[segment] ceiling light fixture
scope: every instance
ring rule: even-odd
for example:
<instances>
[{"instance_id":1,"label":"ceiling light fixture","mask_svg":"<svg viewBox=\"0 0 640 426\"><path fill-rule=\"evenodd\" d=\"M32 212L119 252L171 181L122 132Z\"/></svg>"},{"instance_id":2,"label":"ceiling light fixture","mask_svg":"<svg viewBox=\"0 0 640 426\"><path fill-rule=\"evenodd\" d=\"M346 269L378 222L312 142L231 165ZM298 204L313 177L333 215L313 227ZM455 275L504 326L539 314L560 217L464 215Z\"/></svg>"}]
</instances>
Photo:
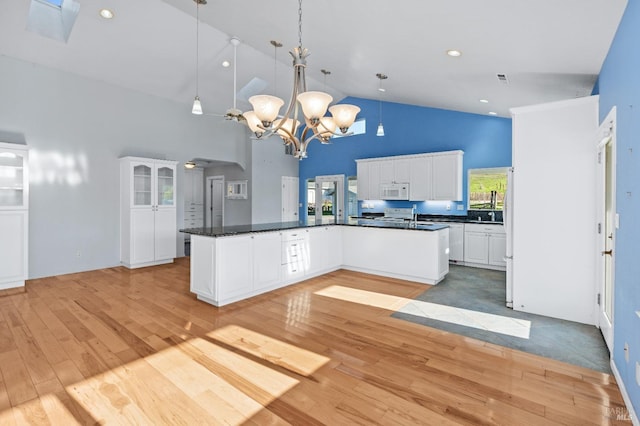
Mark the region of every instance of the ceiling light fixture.
<instances>
[{"instance_id":1,"label":"ceiling light fixture","mask_svg":"<svg viewBox=\"0 0 640 426\"><path fill-rule=\"evenodd\" d=\"M379 80L379 86L378 90L379 98L379 124L377 128L376 136L381 137L385 135L382 120L382 103L381 99L382 93L386 91L382 86L382 81L388 78L388 76L381 73L377 73L376 76Z\"/></svg>"},{"instance_id":2,"label":"ceiling light fixture","mask_svg":"<svg viewBox=\"0 0 640 426\"><path fill-rule=\"evenodd\" d=\"M200 4L206 4L206 0L194 0L196 4L196 96L195 96L192 108L192 114L197 115L202 115L203 111L200 99L198 94L199 90L199 26L199 8Z\"/></svg>"},{"instance_id":3,"label":"ceiling light fixture","mask_svg":"<svg viewBox=\"0 0 640 426\"><path fill-rule=\"evenodd\" d=\"M486 99L480 99L479 102L482 103L488 103L490 102Z\"/></svg>"},{"instance_id":4,"label":"ceiling light fixture","mask_svg":"<svg viewBox=\"0 0 640 426\"><path fill-rule=\"evenodd\" d=\"M491 111L487 114L494 116L498 114L497 113L493 111Z\"/></svg>"},{"instance_id":5,"label":"ceiling light fixture","mask_svg":"<svg viewBox=\"0 0 640 426\"><path fill-rule=\"evenodd\" d=\"M114 16L113 12L111 10L104 8L100 10L100 16L105 19L112 19Z\"/></svg>"},{"instance_id":6,"label":"ceiling light fixture","mask_svg":"<svg viewBox=\"0 0 640 426\"><path fill-rule=\"evenodd\" d=\"M187 161L184 165L185 168L188 169L192 169L196 167L196 163L192 160L191 161Z\"/></svg>"},{"instance_id":7,"label":"ceiling light fixture","mask_svg":"<svg viewBox=\"0 0 640 426\"><path fill-rule=\"evenodd\" d=\"M462 55L461 51L452 49L453 50L447 50L446 54L452 57L458 57Z\"/></svg>"},{"instance_id":8,"label":"ceiling light fixture","mask_svg":"<svg viewBox=\"0 0 640 426\"><path fill-rule=\"evenodd\" d=\"M285 144L293 146L294 156L299 159L307 158L307 146L312 140L317 139L324 143L328 143L330 138L335 134L338 128L342 134L347 134L349 128L355 120L360 108L354 105L340 104L329 106L333 99L329 94L317 91L307 91L305 73L306 59L309 54L308 50L302 47L302 0L299 0L298 17L298 46L290 53L293 58L294 78L292 95L283 118L278 118L280 109L284 105L284 101L276 96L266 95L256 95L248 98L254 110L244 114L248 125L257 138L266 138L275 134L281 137ZM297 130L303 119L306 125L299 137ZM324 116L328 108L332 116Z\"/></svg>"}]
</instances>

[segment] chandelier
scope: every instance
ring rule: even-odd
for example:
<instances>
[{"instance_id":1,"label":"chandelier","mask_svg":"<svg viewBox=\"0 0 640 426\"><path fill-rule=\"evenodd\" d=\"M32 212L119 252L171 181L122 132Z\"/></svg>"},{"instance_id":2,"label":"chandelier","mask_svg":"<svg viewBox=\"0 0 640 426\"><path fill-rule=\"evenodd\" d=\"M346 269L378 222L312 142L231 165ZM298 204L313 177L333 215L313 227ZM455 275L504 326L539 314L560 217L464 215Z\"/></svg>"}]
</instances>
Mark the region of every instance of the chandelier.
<instances>
[{"instance_id":1,"label":"chandelier","mask_svg":"<svg viewBox=\"0 0 640 426\"><path fill-rule=\"evenodd\" d=\"M294 78L292 94L284 116L279 116L280 109L284 105L284 101L276 96L266 95L255 95L248 99L254 109L243 114L247 124L257 139L266 138L276 134L283 139L285 145L292 145L295 157L299 159L307 158L307 147L310 142L317 139L324 144L330 143L330 138L334 135L346 135L350 126L354 123L356 116L361 109L357 106L345 104L338 104L328 107L333 99L329 94L317 91L307 91L305 75L306 59L309 55L309 51L302 47L302 0L299 0L298 19L298 46L289 52L293 58ZM298 130L302 119L306 127L299 134ZM328 109L332 116L325 116Z\"/></svg>"}]
</instances>

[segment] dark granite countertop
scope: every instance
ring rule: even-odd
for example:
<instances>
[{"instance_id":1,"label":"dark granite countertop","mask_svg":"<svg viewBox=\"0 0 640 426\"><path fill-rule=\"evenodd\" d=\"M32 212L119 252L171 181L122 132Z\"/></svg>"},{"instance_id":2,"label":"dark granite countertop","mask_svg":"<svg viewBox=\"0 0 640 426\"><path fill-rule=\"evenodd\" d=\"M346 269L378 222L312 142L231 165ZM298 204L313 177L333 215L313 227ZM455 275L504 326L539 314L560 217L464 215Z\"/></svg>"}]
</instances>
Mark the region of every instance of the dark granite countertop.
<instances>
[{"instance_id":1,"label":"dark granite countertop","mask_svg":"<svg viewBox=\"0 0 640 426\"><path fill-rule=\"evenodd\" d=\"M182 229L178 231L189 234L213 237L220 237L260 232L280 231L294 229L309 228L319 226L334 226L330 224L304 225L297 222L278 222L274 223L252 224L220 227L206 227ZM347 224L339 224L342 226L356 226L395 229L402 229L420 231L435 231L447 228L447 225L421 224L411 224L408 222L395 222L367 219L361 219Z\"/></svg>"},{"instance_id":2,"label":"dark granite countertop","mask_svg":"<svg viewBox=\"0 0 640 426\"><path fill-rule=\"evenodd\" d=\"M488 219L478 220L478 216L434 215L427 215L419 214L417 218L418 224L425 223L476 223L494 225L503 225L503 221L492 221ZM359 217L354 217L354 219L363 220L378 221L383 220L383 213L366 215Z\"/></svg>"}]
</instances>

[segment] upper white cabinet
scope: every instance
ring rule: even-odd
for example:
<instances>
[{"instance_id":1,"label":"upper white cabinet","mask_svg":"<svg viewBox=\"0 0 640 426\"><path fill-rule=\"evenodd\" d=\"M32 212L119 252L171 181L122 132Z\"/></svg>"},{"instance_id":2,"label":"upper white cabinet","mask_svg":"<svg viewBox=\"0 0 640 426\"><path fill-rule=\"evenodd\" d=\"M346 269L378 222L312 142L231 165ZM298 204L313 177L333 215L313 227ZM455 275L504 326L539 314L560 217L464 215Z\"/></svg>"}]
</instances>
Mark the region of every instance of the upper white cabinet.
<instances>
[{"instance_id":1,"label":"upper white cabinet","mask_svg":"<svg viewBox=\"0 0 640 426\"><path fill-rule=\"evenodd\" d=\"M23 286L28 276L28 203L29 186L28 171L28 148L24 145L0 143L0 290L4 290Z\"/></svg>"},{"instance_id":2,"label":"upper white cabinet","mask_svg":"<svg viewBox=\"0 0 640 426\"><path fill-rule=\"evenodd\" d=\"M463 197L462 194L463 168L463 155L462 151L456 151L433 155L432 184L432 200L448 200L461 201Z\"/></svg>"},{"instance_id":3,"label":"upper white cabinet","mask_svg":"<svg viewBox=\"0 0 640 426\"><path fill-rule=\"evenodd\" d=\"M358 200L380 199L380 185L391 183L409 183L409 199L413 201L438 200L449 200L458 201L462 200L463 182L463 151L450 151L443 152L357 160L358 186Z\"/></svg>"},{"instance_id":4,"label":"upper white cabinet","mask_svg":"<svg viewBox=\"0 0 640 426\"><path fill-rule=\"evenodd\" d=\"M176 255L177 220L176 211L176 172L177 162L133 157L120 158L120 169L121 211L120 217L121 233L121 261L126 267L134 268L172 262Z\"/></svg>"}]
</instances>

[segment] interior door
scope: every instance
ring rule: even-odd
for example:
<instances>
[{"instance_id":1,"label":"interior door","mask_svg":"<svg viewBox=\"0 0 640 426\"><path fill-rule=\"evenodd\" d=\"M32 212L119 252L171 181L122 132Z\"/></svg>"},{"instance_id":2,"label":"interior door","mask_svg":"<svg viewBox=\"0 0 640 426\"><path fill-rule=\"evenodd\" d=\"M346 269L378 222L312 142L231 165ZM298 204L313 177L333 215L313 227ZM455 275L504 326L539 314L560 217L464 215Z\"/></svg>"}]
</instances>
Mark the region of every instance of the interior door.
<instances>
[{"instance_id":1,"label":"interior door","mask_svg":"<svg viewBox=\"0 0 640 426\"><path fill-rule=\"evenodd\" d=\"M205 193L206 199L206 226L211 227L222 227L224 222L224 176L213 176L211 177L207 177L206 189Z\"/></svg>"},{"instance_id":2,"label":"interior door","mask_svg":"<svg viewBox=\"0 0 640 426\"><path fill-rule=\"evenodd\" d=\"M282 200L281 220L284 222L298 222L299 186L299 177L283 176L281 177L282 185L281 202Z\"/></svg>"},{"instance_id":3,"label":"interior door","mask_svg":"<svg viewBox=\"0 0 640 426\"><path fill-rule=\"evenodd\" d=\"M613 348L613 328L614 308L613 304L614 292L615 237L616 228L615 197L615 107L603 122L599 130L598 159L598 223L599 259L598 266L599 272L597 301L598 305L598 324L610 352Z\"/></svg>"}]
</instances>

